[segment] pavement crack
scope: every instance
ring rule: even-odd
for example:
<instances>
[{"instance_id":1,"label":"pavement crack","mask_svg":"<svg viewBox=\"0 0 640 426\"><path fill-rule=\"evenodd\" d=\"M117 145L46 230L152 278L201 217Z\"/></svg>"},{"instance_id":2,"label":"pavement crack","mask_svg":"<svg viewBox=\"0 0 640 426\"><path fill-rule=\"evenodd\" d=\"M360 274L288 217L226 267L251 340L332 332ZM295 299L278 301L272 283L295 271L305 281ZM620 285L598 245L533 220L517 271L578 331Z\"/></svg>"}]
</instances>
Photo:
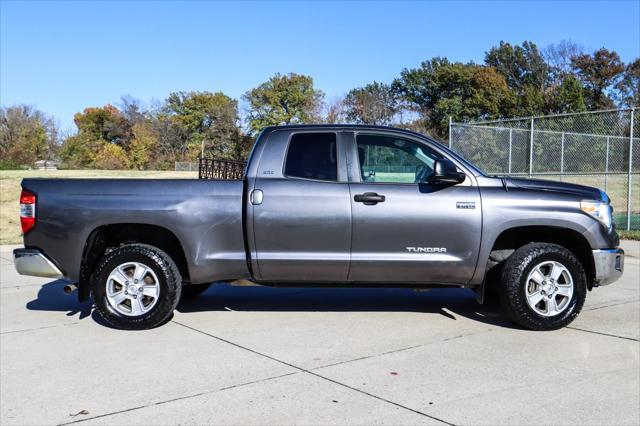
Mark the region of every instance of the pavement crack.
<instances>
[{"instance_id":1,"label":"pavement crack","mask_svg":"<svg viewBox=\"0 0 640 426\"><path fill-rule=\"evenodd\" d=\"M584 311L592 311L605 308L611 307L628 304L632 303L636 303L640 301L640 299L636 299L632 300L629 300L611 303L607 304L599 305L585 309L582 310Z\"/></svg>"},{"instance_id":2,"label":"pavement crack","mask_svg":"<svg viewBox=\"0 0 640 426\"><path fill-rule=\"evenodd\" d=\"M47 329L53 328L62 327L73 325L77 325L79 323L77 322L71 322L73 323L62 324L49 326L37 327L26 329L14 330L10 331L0 332L0 335L10 334L17 333L32 331Z\"/></svg>"},{"instance_id":3,"label":"pavement crack","mask_svg":"<svg viewBox=\"0 0 640 426\"><path fill-rule=\"evenodd\" d=\"M298 372L287 373L262 379L252 381L229 386L221 388L217 391L223 391L241 387L265 382L281 378L295 375L300 373L300 371L296 371Z\"/></svg>"},{"instance_id":4,"label":"pavement crack","mask_svg":"<svg viewBox=\"0 0 640 426\"><path fill-rule=\"evenodd\" d=\"M572 326L567 326L566 328L574 330L579 331L595 334L621 339L634 341L638 342L640 339L612 334L590 330L580 328Z\"/></svg>"},{"instance_id":5,"label":"pavement crack","mask_svg":"<svg viewBox=\"0 0 640 426\"><path fill-rule=\"evenodd\" d=\"M150 403L98 415L75 420L59 424L59 426L82 423L87 421L111 416L169 403L188 399L210 394L274 380L303 373L307 373L312 375L374 398L427 417L445 424L451 425L453 424L421 412L350 386L312 371L357 361L405 351L429 345L453 340L473 335L478 333L463 334L436 341L397 349L373 355L348 360L316 367L310 370L302 368L227 340L202 331L175 321L171 321L176 324L242 349L272 360L288 366L298 371L268 377L261 379L228 386L213 390L208 390L184 396Z\"/></svg>"},{"instance_id":6,"label":"pavement crack","mask_svg":"<svg viewBox=\"0 0 640 426\"><path fill-rule=\"evenodd\" d=\"M213 390L207 390L193 394L150 403L138 406L93 416L58 424L58 426L63 426L73 424L81 423L92 420L110 416L134 411L155 406L157 406L201 396L227 390L268 381L297 374L301 372L297 372L293 373L288 373L261 379L220 388Z\"/></svg>"},{"instance_id":7,"label":"pavement crack","mask_svg":"<svg viewBox=\"0 0 640 426\"><path fill-rule=\"evenodd\" d=\"M187 325L174 320L173 323L215 339L260 356L290 367L302 372L330 382L370 397L387 403L403 409L423 416L447 425L453 426L453 424L437 417L428 414L421 411L373 394L341 382L322 375L313 371L290 363L242 345L214 335Z\"/></svg>"},{"instance_id":8,"label":"pavement crack","mask_svg":"<svg viewBox=\"0 0 640 426\"><path fill-rule=\"evenodd\" d=\"M396 349L376 354L364 356L347 360L315 367L310 370L314 371L330 367L347 364L353 362L361 361L379 357L386 355L402 352L427 346L431 345L450 341L478 334L479 333L468 333L450 337L440 340L435 341Z\"/></svg>"}]
</instances>

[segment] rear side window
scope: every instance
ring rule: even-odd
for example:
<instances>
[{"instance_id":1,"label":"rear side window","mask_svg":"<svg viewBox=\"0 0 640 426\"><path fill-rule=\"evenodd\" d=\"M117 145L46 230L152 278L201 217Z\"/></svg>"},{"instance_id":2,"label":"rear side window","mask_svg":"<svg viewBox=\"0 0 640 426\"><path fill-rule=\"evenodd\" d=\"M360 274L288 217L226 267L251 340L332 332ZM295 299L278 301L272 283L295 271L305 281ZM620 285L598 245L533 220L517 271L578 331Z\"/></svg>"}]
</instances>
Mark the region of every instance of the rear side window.
<instances>
[{"instance_id":1,"label":"rear side window","mask_svg":"<svg viewBox=\"0 0 640 426\"><path fill-rule=\"evenodd\" d=\"M290 142L287 154L285 168L285 176L330 181L337 181L337 171L336 138L335 133L300 133L293 136Z\"/></svg>"}]
</instances>

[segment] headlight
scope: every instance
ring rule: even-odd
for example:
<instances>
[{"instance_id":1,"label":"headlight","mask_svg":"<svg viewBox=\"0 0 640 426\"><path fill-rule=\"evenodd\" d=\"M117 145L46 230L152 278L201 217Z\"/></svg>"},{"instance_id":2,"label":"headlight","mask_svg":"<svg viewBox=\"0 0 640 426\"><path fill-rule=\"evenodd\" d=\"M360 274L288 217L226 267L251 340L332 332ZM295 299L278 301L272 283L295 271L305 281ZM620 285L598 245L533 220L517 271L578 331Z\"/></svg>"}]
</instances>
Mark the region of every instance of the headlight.
<instances>
[{"instance_id":1,"label":"headlight","mask_svg":"<svg viewBox=\"0 0 640 426\"><path fill-rule=\"evenodd\" d=\"M612 227L612 211L611 207L608 203L600 201L592 201L581 201L580 207L582 211L597 219L602 223L609 229Z\"/></svg>"}]
</instances>

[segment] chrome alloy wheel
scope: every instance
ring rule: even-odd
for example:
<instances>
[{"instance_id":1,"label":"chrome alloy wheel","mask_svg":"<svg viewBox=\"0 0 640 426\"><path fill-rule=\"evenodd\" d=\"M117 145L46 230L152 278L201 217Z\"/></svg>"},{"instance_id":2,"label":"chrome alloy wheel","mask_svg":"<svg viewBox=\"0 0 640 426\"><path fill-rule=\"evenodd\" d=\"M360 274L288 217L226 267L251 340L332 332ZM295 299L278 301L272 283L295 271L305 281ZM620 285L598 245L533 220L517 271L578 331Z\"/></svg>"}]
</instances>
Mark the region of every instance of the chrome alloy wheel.
<instances>
[{"instance_id":1,"label":"chrome alloy wheel","mask_svg":"<svg viewBox=\"0 0 640 426\"><path fill-rule=\"evenodd\" d=\"M106 282L106 296L109 303L110 307L119 313L128 316L140 316L150 311L155 305L159 299L160 289L159 281L155 273L150 267L138 262L128 262L120 265L111 272Z\"/></svg>"},{"instance_id":2,"label":"chrome alloy wheel","mask_svg":"<svg viewBox=\"0 0 640 426\"><path fill-rule=\"evenodd\" d=\"M525 289L527 301L530 308L534 310L537 314L548 317L557 315L564 311L568 306L573 295L574 287L572 276L567 268L559 262L553 261L544 261L535 266L528 275Z\"/></svg>"}]
</instances>

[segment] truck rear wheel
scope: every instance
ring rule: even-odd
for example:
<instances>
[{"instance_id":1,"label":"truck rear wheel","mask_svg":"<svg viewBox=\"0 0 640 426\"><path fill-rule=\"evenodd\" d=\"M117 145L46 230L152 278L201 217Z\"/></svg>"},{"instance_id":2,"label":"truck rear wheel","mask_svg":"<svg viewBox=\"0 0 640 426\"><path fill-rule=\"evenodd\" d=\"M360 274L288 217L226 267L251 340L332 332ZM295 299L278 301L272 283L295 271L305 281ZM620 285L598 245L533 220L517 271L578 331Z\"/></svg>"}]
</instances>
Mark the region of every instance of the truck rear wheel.
<instances>
[{"instance_id":1,"label":"truck rear wheel","mask_svg":"<svg viewBox=\"0 0 640 426\"><path fill-rule=\"evenodd\" d=\"M149 329L164 323L172 314L180 298L182 278L175 263L165 252L154 246L143 244L128 244L120 247L106 254L100 262L93 276L91 286L92 293L97 310L103 319L111 326L122 329Z\"/></svg>"},{"instance_id":2,"label":"truck rear wheel","mask_svg":"<svg viewBox=\"0 0 640 426\"><path fill-rule=\"evenodd\" d=\"M586 276L582 265L572 252L559 245L547 243L530 243L518 249L505 261L502 273L500 299L505 310L512 320L524 327L534 330L553 330L561 328L572 322L582 309L586 295Z\"/></svg>"}]
</instances>

